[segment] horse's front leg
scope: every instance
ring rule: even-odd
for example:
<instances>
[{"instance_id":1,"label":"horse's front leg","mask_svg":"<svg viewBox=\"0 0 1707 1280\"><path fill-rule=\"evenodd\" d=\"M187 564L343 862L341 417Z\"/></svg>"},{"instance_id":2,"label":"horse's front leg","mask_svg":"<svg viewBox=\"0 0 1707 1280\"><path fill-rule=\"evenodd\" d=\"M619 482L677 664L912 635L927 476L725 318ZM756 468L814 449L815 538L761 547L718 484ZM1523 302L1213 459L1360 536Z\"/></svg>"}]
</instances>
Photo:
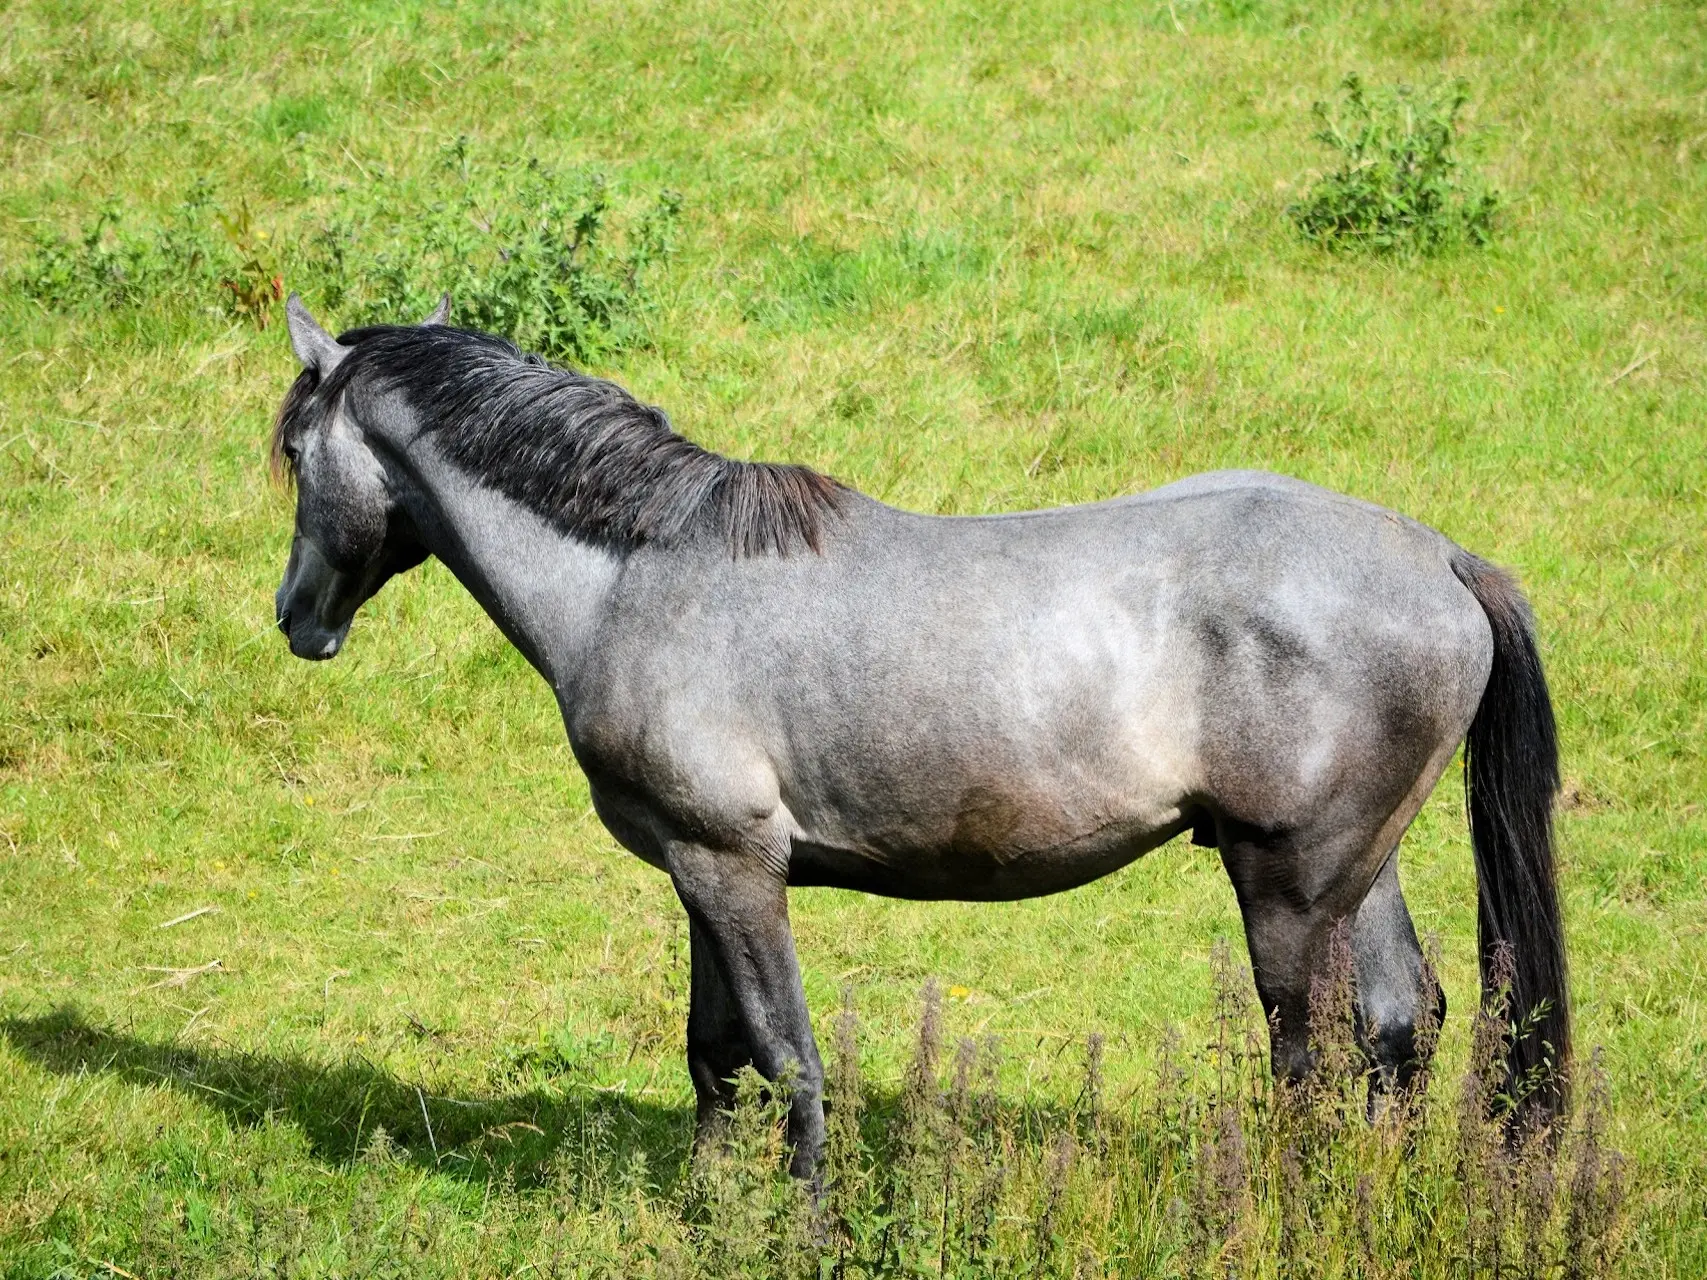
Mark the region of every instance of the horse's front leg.
<instances>
[{"instance_id":1,"label":"horse's front leg","mask_svg":"<svg viewBox=\"0 0 1707 1280\"><path fill-rule=\"evenodd\" d=\"M755 1060L738 1007L718 964L710 930L690 911L690 1002L687 1026L687 1057L697 1102L695 1144L702 1149L717 1139L723 1127L723 1118L734 1102L733 1076Z\"/></svg>"},{"instance_id":2,"label":"horse's front leg","mask_svg":"<svg viewBox=\"0 0 1707 1280\"><path fill-rule=\"evenodd\" d=\"M693 973L688 1035L689 1064L698 1099L700 1137L715 1131L718 1113L730 1104L729 1076L749 1062L769 1081L788 1079L792 1091L786 1134L793 1151L791 1170L797 1177L815 1177L824 1146L823 1070L811 1027L788 918L785 879L756 852L682 843L669 846L666 863L690 919Z\"/></svg>"}]
</instances>

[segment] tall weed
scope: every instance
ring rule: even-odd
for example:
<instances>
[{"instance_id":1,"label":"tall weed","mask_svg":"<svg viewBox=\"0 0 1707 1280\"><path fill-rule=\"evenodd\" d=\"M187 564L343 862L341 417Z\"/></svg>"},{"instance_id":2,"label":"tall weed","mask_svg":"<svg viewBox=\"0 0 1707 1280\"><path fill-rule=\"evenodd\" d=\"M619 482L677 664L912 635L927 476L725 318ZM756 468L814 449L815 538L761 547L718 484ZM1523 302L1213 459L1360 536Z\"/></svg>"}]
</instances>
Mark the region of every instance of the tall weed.
<instances>
[{"instance_id":1,"label":"tall weed","mask_svg":"<svg viewBox=\"0 0 1707 1280\"><path fill-rule=\"evenodd\" d=\"M1408 1277L1599 1277L1617 1271L1628 1190L1628 1167L1606 1147L1608 1093L1597 1061L1589 1066L1581 1115L1555 1130L1511 1137L1500 1121L1504 1044L1515 1029L1499 1000L1480 1011L1464 1076L1455 1088L1418 1074L1404 1092L1368 1107L1350 947L1338 936L1311 1002L1311 1038L1320 1069L1302 1086L1274 1084L1250 983L1223 941L1214 954L1215 1022L1200 1049L1188 1054L1176 1032L1165 1036L1153 1086L1106 1097L1102 1041L1085 1043L1083 1082L1070 1108L1005 1096L996 1089L997 1046L967 1039L946 1055L940 995L926 987L914 1052L895 1095L868 1094L859 1069L856 1020L848 1000L835 1024L831 1067L832 1137L824 1198L815 1213L781 1209L780 1109L755 1086L743 1093L719 1185L745 1189L696 1201L703 1239L746 1243L697 1249L695 1276L819 1274L826 1277L1057 1276L1272 1277L1276 1280ZM1449 1092L1448 1105L1428 1105L1429 1092Z\"/></svg>"}]
</instances>

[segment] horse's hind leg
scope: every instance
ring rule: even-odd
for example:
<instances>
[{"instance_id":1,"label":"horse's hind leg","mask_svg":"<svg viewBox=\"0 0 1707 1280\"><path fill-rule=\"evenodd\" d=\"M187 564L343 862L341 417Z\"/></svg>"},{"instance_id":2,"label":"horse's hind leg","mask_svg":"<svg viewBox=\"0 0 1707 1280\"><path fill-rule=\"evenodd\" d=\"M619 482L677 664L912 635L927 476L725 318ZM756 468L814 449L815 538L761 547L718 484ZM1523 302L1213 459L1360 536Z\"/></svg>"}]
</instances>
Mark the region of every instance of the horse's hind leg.
<instances>
[{"instance_id":1,"label":"horse's hind leg","mask_svg":"<svg viewBox=\"0 0 1707 1280\"><path fill-rule=\"evenodd\" d=\"M1370 1082L1370 1107L1373 1115L1381 1095L1409 1084L1417 1071L1428 1064L1420 1059L1415 1030L1425 1017L1430 993L1421 948L1399 886L1396 848L1388 857L1353 919L1351 942L1358 997L1359 1035L1375 1069ZM1444 997L1437 987L1433 990L1435 1026L1445 1017Z\"/></svg>"},{"instance_id":2,"label":"horse's hind leg","mask_svg":"<svg viewBox=\"0 0 1707 1280\"><path fill-rule=\"evenodd\" d=\"M1298 1081L1311 1070L1309 1011L1311 981L1327 969L1330 936L1337 925L1350 918L1354 976L1360 988L1359 1023L1376 1029L1376 1039L1363 1041L1378 1070L1398 1082L1414 1070L1414 1030L1424 996L1420 948L1398 885L1396 859L1398 840L1416 815L1450 757L1452 743L1443 743L1404 790L1374 788L1313 824L1276 834L1222 822L1219 834L1223 860L1238 896L1259 995L1272 1024L1272 1054L1276 1074Z\"/></svg>"},{"instance_id":3,"label":"horse's hind leg","mask_svg":"<svg viewBox=\"0 0 1707 1280\"><path fill-rule=\"evenodd\" d=\"M1332 930L1356 910L1379 866L1362 867L1359 862L1373 862L1363 847L1298 842L1295 837L1276 838L1256 833L1230 840L1223 830L1222 858L1239 900L1257 990L1271 1029L1271 1055L1276 1076L1296 1082L1306 1077L1314 1065L1309 1022L1311 983L1327 967Z\"/></svg>"}]
</instances>

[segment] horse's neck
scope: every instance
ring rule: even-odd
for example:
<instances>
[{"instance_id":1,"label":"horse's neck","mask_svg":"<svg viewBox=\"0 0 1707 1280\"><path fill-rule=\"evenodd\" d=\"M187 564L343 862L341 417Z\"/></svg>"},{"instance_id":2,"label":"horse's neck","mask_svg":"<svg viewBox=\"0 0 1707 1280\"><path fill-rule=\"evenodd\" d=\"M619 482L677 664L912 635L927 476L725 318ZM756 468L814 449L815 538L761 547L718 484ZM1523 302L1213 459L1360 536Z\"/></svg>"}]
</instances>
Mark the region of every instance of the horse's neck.
<instances>
[{"instance_id":1,"label":"horse's neck","mask_svg":"<svg viewBox=\"0 0 1707 1280\"><path fill-rule=\"evenodd\" d=\"M559 532L544 519L496 490L479 485L452 465L442 462L431 462L418 473L425 487L417 520L428 549L447 565L517 648L562 697L570 692L591 644L619 569L618 559L607 551Z\"/></svg>"}]
</instances>

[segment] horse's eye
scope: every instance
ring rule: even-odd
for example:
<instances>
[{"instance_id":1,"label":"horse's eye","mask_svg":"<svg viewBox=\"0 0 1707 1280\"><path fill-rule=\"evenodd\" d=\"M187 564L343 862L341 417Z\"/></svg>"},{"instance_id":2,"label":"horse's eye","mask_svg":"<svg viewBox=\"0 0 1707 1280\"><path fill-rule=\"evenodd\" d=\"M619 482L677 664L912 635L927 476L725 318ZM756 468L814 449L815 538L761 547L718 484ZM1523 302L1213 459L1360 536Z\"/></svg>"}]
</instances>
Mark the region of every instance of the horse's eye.
<instances>
[{"instance_id":1,"label":"horse's eye","mask_svg":"<svg viewBox=\"0 0 1707 1280\"><path fill-rule=\"evenodd\" d=\"M292 467L296 466L298 459L298 452L297 447L293 444L288 443L283 446L282 451L285 458Z\"/></svg>"}]
</instances>

